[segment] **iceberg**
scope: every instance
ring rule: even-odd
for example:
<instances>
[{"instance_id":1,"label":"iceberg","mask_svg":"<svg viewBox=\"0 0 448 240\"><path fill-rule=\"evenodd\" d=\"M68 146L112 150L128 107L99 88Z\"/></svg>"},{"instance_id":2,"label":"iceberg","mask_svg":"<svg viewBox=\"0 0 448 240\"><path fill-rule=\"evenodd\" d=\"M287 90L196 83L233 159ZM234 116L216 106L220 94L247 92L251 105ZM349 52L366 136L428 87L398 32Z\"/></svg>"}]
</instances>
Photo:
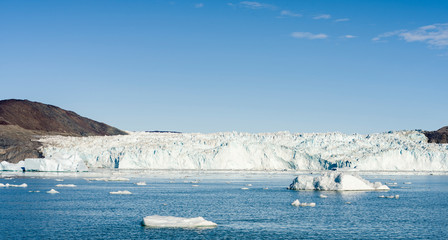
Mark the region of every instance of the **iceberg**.
<instances>
[{"instance_id":1,"label":"iceberg","mask_svg":"<svg viewBox=\"0 0 448 240\"><path fill-rule=\"evenodd\" d=\"M216 227L217 225L216 223L206 220L202 217L190 218L186 218L170 216L165 216L154 215L148 216L143 218L142 225L144 226L156 228L205 228Z\"/></svg>"},{"instance_id":2,"label":"iceberg","mask_svg":"<svg viewBox=\"0 0 448 240\"><path fill-rule=\"evenodd\" d=\"M312 202L310 203L301 203L297 198L295 201L291 203L292 206L301 207L315 207L316 205L317 204Z\"/></svg>"},{"instance_id":3,"label":"iceberg","mask_svg":"<svg viewBox=\"0 0 448 240\"><path fill-rule=\"evenodd\" d=\"M51 191L47 191L47 193L52 194L58 194L59 192L54 189L49 190Z\"/></svg>"},{"instance_id":4,"label":"iceberg","mask_svg":"<svg viewBox=\"0 0 448 240\"><path fill-rule=\"evenodd\" d=\"M56 187L76 187L76 185L74 184L57 184Z\"/></svg>"},{"instance_id":5,"label":"iceberg","mask_svg":"<svg viewBox=\"0 0 448 240\"><path fill-rule=\"evenodd\" d=\"M0 183L0 187L20 187L24 188L29 186L25 183L19 185L11 184L8 183L4 184Z\"/></svg>"},{"instance_id":6,"label":"iceberg","mask_svg":"<svg viewBox=\"0 0 448 240\"><path fill-rule=\"evenodd\" d=\"M124 191L120 191L110 192L110 194L115 195L128 195L133 194L129 191L125 190Z\"/></svg>"},{"instance_id":7,"label":"iceberg","mask_svg":"<svg viewBox=\"0 0 448 240\"><path fill-rule=\"evenodd\" d=\"M142 186L146 186L147 185L146 182L142 181L143 182L139 182L135 183L135 185Z\"/></svg>"},{"instance_id":8,"label":"iceberg","mask_svg":"<svg viewBox=\"0 0 448 240\"><path fill-rule=\"evenodd\" d=\"M360 176L348 174L340 172L327 172L319 176L315 177L307 175L303 175L296 177L290 185L288 189L295 190L307 190L330 191L374 191L389 190L389 187L378 182L372 183L360 177Z\"/></svg>"}]
</instances>

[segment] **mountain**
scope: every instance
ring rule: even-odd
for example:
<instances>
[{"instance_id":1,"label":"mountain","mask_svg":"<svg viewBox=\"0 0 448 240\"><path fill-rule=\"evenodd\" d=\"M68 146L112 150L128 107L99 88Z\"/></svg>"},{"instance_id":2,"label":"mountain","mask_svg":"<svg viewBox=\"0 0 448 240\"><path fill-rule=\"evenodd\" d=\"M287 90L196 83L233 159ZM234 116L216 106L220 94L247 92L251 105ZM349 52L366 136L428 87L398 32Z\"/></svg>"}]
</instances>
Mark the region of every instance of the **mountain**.
<instances>
[{"instance_id":1,"label":"mountain","mask_svg":"<svg viewBox=\"0 0 448 240\"><path fill-rule=\"evenodd\" d=\"M123 131L105 124L80 116L74 112L65 110L55 106L26 100L9 99L0 101L0 161L17 162L26 158L37 158L42 156L39 150L41 143L36 141L40 136L47 135L80 136L127 135L127 133Z\"/></svg>"},{"instance_id":2,"label":"mountain","mask_svg":"<svg viewBox=\"0 0 448 240\"><path fill-rule=\"evenodd\" d=\"M448 143L448 126L445 126L436 131L425 131L424 133L427 138L429 143Z\"/></svg>"}]
</instances>

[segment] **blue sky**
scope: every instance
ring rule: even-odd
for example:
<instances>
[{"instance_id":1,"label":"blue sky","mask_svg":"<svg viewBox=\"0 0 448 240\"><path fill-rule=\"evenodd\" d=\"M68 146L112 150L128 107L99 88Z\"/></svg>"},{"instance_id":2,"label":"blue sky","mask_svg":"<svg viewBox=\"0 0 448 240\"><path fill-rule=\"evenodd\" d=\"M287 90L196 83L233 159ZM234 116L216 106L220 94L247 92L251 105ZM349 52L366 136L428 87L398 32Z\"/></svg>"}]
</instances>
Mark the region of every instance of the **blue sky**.
<instances>
[{"instance_id":1,"label":"blue sky","mask_svg":"<svg viewBox=\"0 0 448 240\"><path fill-rule=\"evenodd\" d=\"M287 131L296 132L326 132L331 131L367 133L406 129L422 129L433 130L448 124L448 1L321 1L317 0L289 1L19 1L0 0L0 99L14 98L25 99L51 104L74 111L81 115L127 130L174 130L186 132L209 132L228 131L261 132Z\"/></svg>"}]
</instances>

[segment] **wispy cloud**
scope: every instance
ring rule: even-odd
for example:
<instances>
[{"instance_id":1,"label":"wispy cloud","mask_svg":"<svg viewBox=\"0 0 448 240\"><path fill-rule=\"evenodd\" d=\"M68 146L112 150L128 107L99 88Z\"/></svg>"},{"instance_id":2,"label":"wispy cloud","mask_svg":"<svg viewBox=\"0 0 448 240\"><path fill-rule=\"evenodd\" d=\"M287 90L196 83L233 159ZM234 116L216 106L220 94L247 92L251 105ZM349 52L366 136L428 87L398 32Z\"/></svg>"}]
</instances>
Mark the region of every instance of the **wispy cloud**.
<instances>
[{"instance_id":1,"label":"wispy cloud","mask_svg":"<svg viewBox=\"0 0 448 240\"><path fill-rule=\"evenodd\" d=\"M331 15L329 14L322 14L318 15L312 18L317 20L322 19L330 19L331 17Z\"/></svg>"},{"instance_id":2,"label":"wispy cloud","mask_svg":"<svg viewBox=\"0 0 448 240\"><path fill-rule=\"evenodd\" d=\"M204 7L204 4L202 3L197 3L196 5L195 3L195 8L200 8Z\"/></svg>"},{"instance_id":3,"label":"wispy cloud","mask_svg":"<svg viewBox=\"0 0 448 240\"><path fill-rule=\"evenodd\" d=\"M372 39L374 41L380 41L386 38L390 37L397 36L401 39L407 42L423 42L427 44L432 47L437 47L442 48L448 46L448 23L441 24L434 24L421 27L414 30L398 30L396 31L383 33Z\"/></svg>"},{"instance_id":4,"label":"wispy cloud","mask_svg":"<svg viewBox=\"0 0 448 240\"><path fill-rule=\"evenodd\" d=\"M316 34L315 34L308 32L293 32L291 35L292 37L300 39L308 39L312 40L317 39L325 39L329 37L327 35L322 33Z\"/></svg>"},{"instance_id":5,"label":"wispy cloud","mask_svg":"<svg viewBox=\"0 0 448 240\"><path fill-rule=\"evenodd\" d=\"M357 38L357 36L351 35L345 35L341 37L349 39L356 38Z\"/></svg>"},{"instance_id":6,"label":"wispy cloud","mask_svg":"<svg viewBox=\"0 0 448 240\"><path fill-rule=\"evenodd\" d=\"M275 6L273 5L263 3L252 1L243 1L238 4L238 5L246 8L255 9L275 9ZM229 4L229 5L234 6L233 4Z\"/></svg>"},{"instance_id":7,"label":"wispy cloud","mask_svg":"<svg viewBox=\"0 0 448 240\"><path fill-rule=\"evenodd\" d=\"M348 18L342 18L334 20L336 22L345 22L351 20Z\"/></svg>"},{"instance_id":8,"label":"wispy cloud","mask_svg":"<svg viewBox=\"0 0 448 240\"><path fill-rule=\"evenodd\" d=\"M284 17L302 17L302 14L296 13L286 10L282 10L280 13L281 16Z\"/></svg>"}]
</instances>

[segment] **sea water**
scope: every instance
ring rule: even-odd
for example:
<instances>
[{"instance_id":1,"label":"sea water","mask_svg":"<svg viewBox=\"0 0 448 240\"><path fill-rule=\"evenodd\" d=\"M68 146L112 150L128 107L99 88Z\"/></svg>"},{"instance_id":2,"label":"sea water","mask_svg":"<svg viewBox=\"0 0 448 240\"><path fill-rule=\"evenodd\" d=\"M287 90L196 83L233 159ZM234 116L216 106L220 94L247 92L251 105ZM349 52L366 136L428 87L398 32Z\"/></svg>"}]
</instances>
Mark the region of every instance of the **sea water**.
<instances>
[{"instance_id":1,"label":"sea water","mask_svg":"<svg viewBox=\"0 0 448 240\"><path fill-rule=\"evenodd\" d=\"M0 188L0 239L7 239L389 239L393 238L412 239L446 239L448 235L448 176L406 176L368 175L363 177L371 181L390 182L391 190L387 192L336 192L294 191L286 189L296 175L290 174L260 173L211 173L185 172L173 174L168 172L154 174L150 173L129 175L130 181L88 181L83 178L70 175L45 176L20 174L10 179L0 178L0 183L20 184L27 183L27 188ZM150 228L141 225L143 217L152 215L187 217L202 217L219 225L215 228L201 229ZM305 202L316 202L316 207L295 207L290 204L296 199ZM111 195L110 191L130 191L132 195ZM62 182L58 178L64 178L63 184L75 184L76 187L55 187ZM399 199L378 198L382 195L399 195ZM146 180L147 186L139 186L134 183ZM52 187L60 194L46 194ZM325 194L328 198L320 198L320 194Z\"/></svg>"}]
</instances>

